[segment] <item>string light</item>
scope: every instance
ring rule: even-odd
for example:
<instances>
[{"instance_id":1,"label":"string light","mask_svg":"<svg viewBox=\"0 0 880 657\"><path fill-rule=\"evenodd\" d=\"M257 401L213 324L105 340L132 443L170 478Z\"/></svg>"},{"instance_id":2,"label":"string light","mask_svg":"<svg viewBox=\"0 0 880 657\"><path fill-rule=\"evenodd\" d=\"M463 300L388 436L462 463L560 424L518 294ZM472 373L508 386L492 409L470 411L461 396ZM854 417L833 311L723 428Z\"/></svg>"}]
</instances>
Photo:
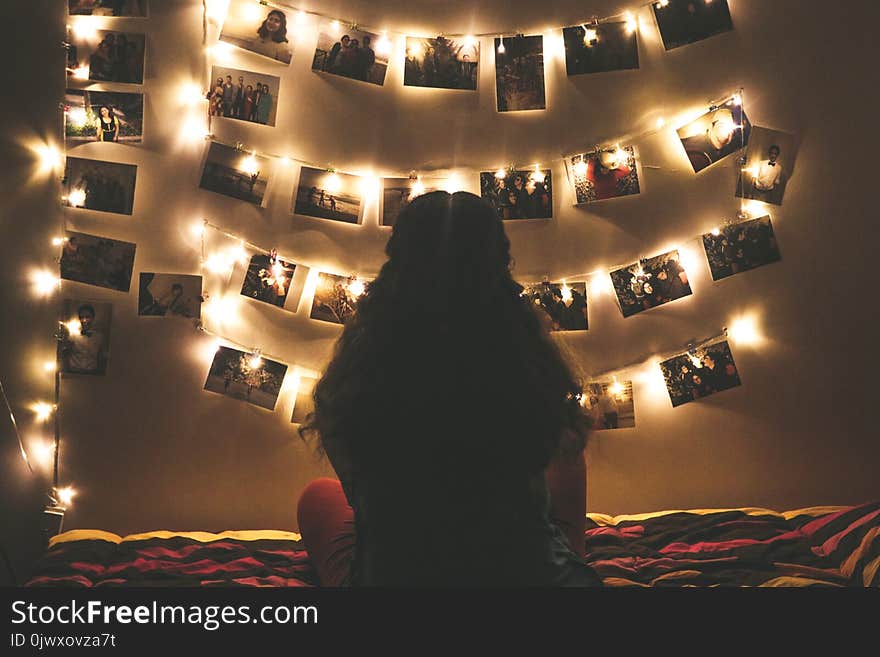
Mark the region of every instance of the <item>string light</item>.
<instances>
[{"instance_id":1,"label":"string light","mask_svg":"<svg viewBox=\"0 0 880 657\"><path fill-rule=\"evenodd\" d=\"M545 175L540 169L539 164L535 164L534 171L530 175L530 180L537 184L543 183L545 180Z\"/></svg>"},{"instance_id":2,"label":"string light","mask_svg":"<svg viewBox=\"0 0 880 657\"><path fill-rule=\"evenodd\" d=\"M61 323L65 328L69 335L73 336L77 336L81 335L82 326L80 321L77 319L76 319Z\"/></svg>"},{"instance_id":3,"label":"string light","mask_svg":"<svg viewBox=\"0 0 880 657\"><path fill-rule=\"evenodd\" d=\"M388 37L386 33L383 32L380 36L376 43L376 48L377 52L381 55L388 55L391 50L391 42Z\"/></svg>"},{"instance_id":4,"label":"string light","mask_svg":"<svg viewBox=\"0 0 880 657\"><path fill-rule=\"evenodd\" d=\"M710 233L714 236L719 236L721 233L721 228L716 226L711 229Z\"/></svg>"},{"instance_id":5,"label":"string light","mask_svg":"<svg viewBox=\"0 0 880 657\"><path fill-rule=\"evenodd\" d=\"M43 364L43 368L45 372L53 372L57 369L57 365L56 361L52 360L53 361L45 361Z\"/></svg>"},{"instance_id":6,"label":"string light","mask_svg":"<svg viewBox=\"0 0 880 657\"><path fill-rule=\"evenodd\" d=\"M206 228L204 221L199 221L193 223L190 227L191 232L195 237L199 238L204 235Z\"/></svg>"},{"instance_id":7,"label":"string light","mask_svg":"<svg viewBox=\"0 0 880 657\"><path fill-rule=\"evenodd\" d=\"M466 35L463 40L463 44L465 48L472 48L478 44L477 39L472 35Z\"/></svg>"},{"instance_id":8,"label":"string light","mask_svg":"<svg viewBox=\"0 0 880 657\"><path fill-rule=\"evenodd\" d=\"M740 344L754 346L763 342L763 337L758 327L754 316L749 315L736 318L731 324L727 332L729 338Z\"/></svg>"},{"instance_id":9,"label":"string light","mask_svg":"<svg viewBox=\"0 0 880 657\"><path fill-rule=\"evenodd\" d=\"M54 407L52 404L45 402L38 402L31 405L31 409L35 414L35 420L38 422L46 422L52 414Z\"/></svg>"},{"instance_id":10,"label":"string light","mask_svg":"<svg viewBox=\"0 0 880 657\"><path fill-rule=\"evenodd\" d=\"M248 364L250 368L255 370L261 368L263 364L263 360L261 356L259 351L257 349L248 361Z\"/></svg>"},{"instance_id":11,"label":"string light","mask_svg":"<svg viewBox=\"0 0 880 657\"><path fill-rule=\"evenodd\" d=\"M68 120L73 127L80 128L84 127L88 121L88 116L84 107L72 107L66 112Z\"/></svg>"},{"instance_id":12,"label":"string light","mask_svg":"<svg viewBox=\"0 0 880 657\"><path fill-rule=\"evenodd\" d=\"M503 179L506 178L507 174L507 170L503 168L499 168L495 173L495 178L499 179Z\"/></svg>"},{"instance_id":13,"label":"string light","mask_svg":"<svg viewBox=\"0 0 880 657\"><path fill-rule=\"evenodd\" d=\"M582 159L575 163L573 167L574 172L577 177L585 177L587 173L588 167L587 163L585 159Z\"/></svg>"},{"instance_id":14,"label":"string light","mask_svg":"<svg viewBox=\"0 0 880 657\"><path fill-rule=\"evenodd\" d=\"M665 120L663 117L659 117L656 121L656 128L658 129L662 129L665 125Z\"/></svg>"},{"instance_id":15,"label":"string light","mask_svg":"<svg viewBox=\"0 0 880 657\"><path fill-rule=\"evenodd\" d=\"M638 23L635 17L631 12L627 11L624 15L626 33L631 34L638 30Z\"/></svg>"},{"instance_id":16,"label":"string light","mask_svg":"<svg viewBox=\"0 0 880 657\"><path fill-rule=\"evenodd\" d=\"M305 24L306 20L306 13L300 9L295 15L294 21L296 26L301 26Z\"/></svg>"},{"instance_id":17,"label":"string light","mask_svg":"<svg viewBox=\"0 0 880 657\"><path fill-rule=\"evenodd\" d=\"M250 156L242 160L240 167L241 170L251 176L255 175L259 173L259 164L255 157L255 151L253 151Z\"/></svg>"},{"instance_id":18,"label":"string light","mask_svg":"<svg viewBox=\"0 0 880 657\"><path fill-rule=\"evenodd\" d=\"M82 80L88 80L89 78L90 69L88 65L82 65L77 67L72 70L72 74L75 79Z\"/></svg>"},{"instance_id":19,"label":"string light","mask_svg":"<svg viewBox=\"0 0 880 657\"><path fill-rule=\"evenodd\" d=\"M98 28L94 21L87 18L82 18L73 23L71 30L78 39L86 41L93 41L97 39L98 33Z\"/></svg>"},{"instance_id":20,"label":"string light","mask_svg":"<svg viewBox=\"0 0 880 657\"><path fill-rule=\"evenodd\" d=\"M60 285L61 279L57 274L47 270L36 270L31 275L31 282L33 287L34 293L40 296L47 296L55 292Z\"/></svg>"},{"instance_id":21,"label":"string light","mask_svg":"<svg viewBox=\"0 0 880 657\"><path fill-rule=\"evenodd\" d=\"M624 392L624 386L618 382L615 376L613 381L608 388L608 392L613 396L618 396Z\"/></svg>"},{"instance_id":22,"label":"string light","mask_svg":"<svg viewBox=\"0 0 880 657\"><path fill-rule=\"evenodd\" d=\"M560 290L561 295L561 299L564 303L568 304L573 300L572 291L570 287L564 282L563 283Z\"/></svg>"},{"instance_id":23,"label":"string light","mask_svg":"<svg viewBox=\"0 0 880 657\"><path fill-rule=\"evenodd\" d=\"M178 95L179 102L184 105L195 105L206 99L204 94L200 85L192 82L187 82L181 86Z\"/></svg>"},{"instance_id":24,"label":"string light","mask_svg":"<svg viewBox=\"0 0 880 657\"><path fill-rule=\"evenodd\" d=\"M240 6L244 19L251 22L258 21L262 18L262 10L260 4L254 4L248 3Z\"/></svg>"},{"instance_id":25,"label":"string light","mask_svg":"<svg viewBox=\"0 0 880 657\"><path fill-rule=\"evenodd\" d=\"M73 498L77 493L70 485L62 488L56 489L56 498L61 507L69 507L72 503Z\"/></svg>"},{"instance_id":26,"label":"string light","mask_svg":"<svg viewBox=\"0 0 880 657\"><path fill-rule=\"evenodd\" d=\"M584 35L583 40L585 45L591 46L594 41L597 41L598 34L596 29L592 28L587 28L586 26L582 26L584 31Z\"/></svg>"},{"instance_id":27,"label":"string light","mask_svg":"<svg viewBox=\"0 0 880 657\"><path fill-rule=\"evenodd\" d=\"M52 246L53 246L57 247L62 245L67 242L67 238L65 237L61 237L57 236L52 238L51 242Z\"/></svg>"},{"instance_id":28,"label":"string light","mask_svg":"<svg viewBox=\"0 0 880 657\"><path fill-rule=\"evenodd\" d=\"M232 322L237 316L236 310L237 306L236 300L230 297L218 297L214 298L210 298L204 306L205 313L213 320L222 325Z\"/></svg>"},{"instance_id":29,"label":"string light","mask_svg":"<svg viewBox=\"0 0 880 657\"><path fill-rule=\"evenodd\" d=\"M52 462L52 460L54 453L54 448L52 444L44 440L37 441L34 441L31 445L30 451L35 461L45 468Z\"/></svg>"},{"instance_id":30,"label":"string light","mask_svg":"<svg viewBox=\"0 0 880 657\"><path fill-rule=\"evenodd\" d=\"M324 179L324 188L332 194L338 193L341 189L342 185L342 181L339 175L335 171L331 171Z\"/></svg>"},{"instance_id":31,"label":"string light","mask_svg":"<svg viewBox=\"0 0 880 657\"><path fill-rule=\"evenodd\" d=\"M410 196L412 198L420 196L425 193L425 187L421 180L421 176L416 176L416 177L411 186L411 191Z\"/></svg>"},{"instance_id":32,"label":"string light","mask_svg":"<svg viewBox=\"0 0 880 657\"><path fill-rule=\"evenodd\" d=\"M73 207L81 207L85 205L86 197L86 193L84 189L79 188L79 189L72 190L67 198L69 204Z\"/></svg>"},{"instance_id":33,"label":"string light","mask_svg":"<svg viewBox=\"0 0 880 657\"><path fill-rule=\"evenodd\" d=\"M39 169L40 173L47 173L60 170L63 165L64 157L60 150L53 146L46 144L40 144L32 148L39 160Z\"/></svg>"},{"instance_id":34,"label":"string light","mask_svg":"<svg viewBox=\"0 0 880 657\"><path fill-rule=\"evenodd\" d=\"M656 4L655 6L659 9L666 7L669 4L669 0L659 0Z\"/></svg>"},{"instance_id":35,"label":"string light","mask_svg":"<svg viewBox=\"0 0 880 657\"><path fill-rule=\"evenodd\" d=\"M365 285L363 281L356 276L355 275L348 285L348 290L351 295L355 298L360 297L365 291Z\"/></svg>"},{"instance_id":36,"label":"string light","mask_svg":"<svg viewBox=\"0 0 880 657\"><path fill-rule=\"evenodd\" d=\"M334 33L338 34L341 28L340 22L337 20L333 20L330 25L331 28Z\"/></svg>"},{"instance_id":37,"label":"string light","mask_svg":"<svg viewBox=\"0 0 880 657\"><path fill-rule=\"evenodd\" d=\"M499 46L498 44L497 50L498 54L503 54L507 51L506 50L504 43L504 38L502 35L500 38Z\"/></svg>"}]
</instances>

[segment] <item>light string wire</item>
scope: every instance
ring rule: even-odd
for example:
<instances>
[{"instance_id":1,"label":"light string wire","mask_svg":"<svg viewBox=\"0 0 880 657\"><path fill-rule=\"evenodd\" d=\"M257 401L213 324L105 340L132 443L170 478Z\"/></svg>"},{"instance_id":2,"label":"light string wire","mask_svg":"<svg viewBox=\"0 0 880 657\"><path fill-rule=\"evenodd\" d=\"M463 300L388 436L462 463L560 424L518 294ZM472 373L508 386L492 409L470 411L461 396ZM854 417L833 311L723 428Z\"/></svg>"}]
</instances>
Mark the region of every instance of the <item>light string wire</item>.
<instances>
[{"instance_id":1,"label":"light string wire","mask_svg":"<svg viewBox=\"0 0 880 657\"><path fill-rule=\"evenodd\" d=\"M18 442L20 453L30 472L33 474L34 470L32 466L23 442L15 416L1 379L0 380L0 394L3 398L12 426Z\"/></svg>"}]
</instances>

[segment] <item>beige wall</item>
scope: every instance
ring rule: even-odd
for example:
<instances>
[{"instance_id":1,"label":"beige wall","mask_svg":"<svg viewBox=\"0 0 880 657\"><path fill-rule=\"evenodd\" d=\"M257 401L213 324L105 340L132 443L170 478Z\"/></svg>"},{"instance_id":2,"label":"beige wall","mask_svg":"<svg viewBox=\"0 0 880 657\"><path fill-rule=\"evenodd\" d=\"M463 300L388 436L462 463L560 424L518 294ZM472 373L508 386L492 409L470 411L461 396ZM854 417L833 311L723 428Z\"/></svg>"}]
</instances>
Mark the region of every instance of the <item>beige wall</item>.
<instances>
[{"instance_id":1,"label":"beige wall","mask_svg":"<svg viewBox=\"0 0 880 657\"><path fill-rule=\"evenodd\" d=\"M876 353L871 323L874 292L871 140L876 104L871 2L852 3L828 13L796 0L730 0L736 31L665 53L648 9L642 8L641 70L566 78L561 56L547 52L548 111L506 115L494 112L492 42L484 38L478 93L403 88L402 58L394 57L382 89L310 72L316 33L302 36L288 69L243 52L232 59L243 67L283 76L275 129L218 121L214 130L220 138L339 167L397 174L416 168L456 167L462 172L511 162L547 162L565 151L627 136L743 85L747 112L753 124L798 133L802 141L796 171L782 206L772 214L784 261L713 285L703 259L691 272L693 297L625 320L609 295L590 303L590 332L563 338L586 371L602 372L711 334L743 313L755 317L766 339L761 347L733 346L744 386L674 410L650 369L636 371L637 429L595 434L589 454L588 510L615 513L698 507L763 506L779 508L860 502L880 496L876 467L880 449L868 410L877 386L863 380ZM136 276L141 271L198 273L198 249L187 229L202 216L295 259L340 273L378 271L387 234L376 226L376 202L367 206L365 225L355 227L291 216L288 210L297 167L278 167L263 210L197 189L204 144L180 134L186 112L177 101L181 83L203 79L201 3L193 0L153 0L153 17L125 24L147 30L146 139L140 148L93 144L77 148L74 154L138 164L138 181L133 217L68 210L70 228L138 242L133 291L130 295L65 282L62 293L114 303L111 373L107 377L64 382L62 478L80 491L65 526L112 530L294 528L296 496L310 478L330 470L315 462L288 424L294 391L288 384L274 413L202 391L209 363L198 352L208 341L185 323L153 321L136 317ZM0 201L3 280L0 369L28 436L34 432L27 403L51 395L51 382L34 364L51 356L55 301L34 300L25 279L29 266L53 264L49 238L59 231L56 182L34 176L32 155L22 143L59 136L65 15L56 1L14 2L17 28L6 32L2 159L6 192ZM694 176L671 130L639 140L643 194L576 209L557 160L554 221L508 226L518 276L524 280L589 271L653 253L707 230L735 211L733 160ZM374 2L338 0L320 6L360 23L419 33L545 29L584 18L582 2ZM307 320L307 304L296 315L242 303L242 325L228 329L230 337L302 366L320 369L339 329ZM19 519L37 513L45 480L28 477L4 428L2 448L4 509ZM587 13L610 14L626 5L595 0Z\"/></svg>"}]
</instances>

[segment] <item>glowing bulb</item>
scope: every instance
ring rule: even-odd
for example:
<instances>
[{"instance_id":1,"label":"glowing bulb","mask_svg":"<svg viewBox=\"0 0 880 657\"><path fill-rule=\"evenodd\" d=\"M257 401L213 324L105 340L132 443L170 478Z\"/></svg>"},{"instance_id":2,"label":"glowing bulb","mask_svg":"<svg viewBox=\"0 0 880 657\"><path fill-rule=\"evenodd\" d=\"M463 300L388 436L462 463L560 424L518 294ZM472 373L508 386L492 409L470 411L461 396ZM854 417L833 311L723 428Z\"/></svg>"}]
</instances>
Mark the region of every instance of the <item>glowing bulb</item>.
<instances>
[{"instance_id":1,"label":"glowing bulb","mask_svg":"<svg viewBox=\"0 0 880 657\"><path fill-rule=\"evenodd\" d=\"M306 21L306 13L300 9L295 15L295 24L299 26L303 25Z\"/></svg>"},{"instance_id":2,"label":"glowing bulb","mask_svg":"<svg viewBox=\"0 0 880 657\"><path fill-rule=\"evenodd\" d=\"M742 169L743 171L748 173L752 178L756 178L759 174L759 168L756 164L755 166L744 168Z\"/></svg>"},{"instance_id":3,"label":"glowing bulb","mask_svg":"<svg viewBox=\"0 0 880 657\"><path fill-rule=\"evenodd\" d=\"M710 233L714 236L718 236L721 234L721 230L719 227L715 227L711 229Z\"/></svg>"},{"instance_id":4,"label":"glowing bulb","mask_svg":"<svg viewBox=\"0 0 880 657\"><path fill-rule=\"evenodd\" d=\"M618 167L622 165L627 162L629 156L628 152L624 150L618 145L617 145L613 154Z\"/></svg>"},{"instance_id":5,"label":"glowing bulb","mask_svg":"<svg viewBox=\"0 0 880 657\"><path fill-rule=\"evenodd\" d=\"M225 20L228 9L228 0L206 0L206 13L209 20L215 23L220 23Z\"/></svg>"},{"instance_id":6,"label":"glowing bulb","mask_svg":"<svg viewBox=\"0 0 880 657\"><path fill-rule=\"evenodd\" d=\"M84 189L75 189L69 194L68 198L68 202L71 206L76 207L80 207L84 206L86 198L86 193Z\"/></svg>"},{"instance_id":7,"label":"glowing bulb","mask_svg":"<svg viewBox=\"0 0 880 657\"><path fill-rule=\"evenodd\" d=\"M616 396L621 394L624 390L624 386L615 379L609 386L608 390L612 396Z\"/></svg>"},{"instance_id":8,"label":"glowing bulb","mask_svg":"<svg viewBox=\"0 0 880 657\"><path fill-rule=\"evenodd\" d=\"M52 238L51 242L53 246L60 246L64 244L67 240L67 238L61 237L57 237L57 236Z\"/></svg>"},{"instance_id":9,"label":"glowing bulb","mask_svg":"<svg viewBox=\"0 0 880 657\"><path fill-rule=\"evenodd\" d=\"M33 287L35 293L41 296L46 296L52 294L60 284L61 280L58 275L47 270L40 270L32 273L31 280Z\"/></svg>"},{"instance_id":10,"label":"glowing bulb","mask_svg":"<svg viewBox=\"0 0 880 657\"><path fill-rule=\"evenodd\" d=\"M461 190L461 186L460 180L457 175L453 173L445 180L444 190L451 194Z\"/></svg>"},{"instance_id":11,"label":"glowing bulb","mask_svg":"<svg viewBox=\"0 0 880 657\"><path fill-rule=\"evenodd\" d=\"M77 319L63 323L69 335L73 336L77 336L81 335L82 326L80 321Z\"/></svg>"},{"instance_id":12,"label":"glowing bulb","mask_svg":"<svg viewBox=\"0 0 880 657\"><path fill-rule=\"evenodd\" d=\"M359 278L355 278L348 284L348 290L351 295L355 298L360 297L365 291L365 286L363 282Z\"/></svg>"},{"instance_id":13,"label":"glowing bulb","mask_svg":"<svg viewBox=\"0 0 880 657\"><path fill-rule=\"evenodd\" d=\"M37 463L46 468L52 461L54 453L54 449L52 444L44 440L40 440L32 445L31 452Z\"/></svg>"},{"instance_id":14,"label":"glowing bulb","mask_svg":"<svg viewBox=\"0 0 880 657\"><path fill-rule=\"evenodd\" d=\"M291 157L287 156L282 156L280 159L280 163L285 167L289 167L292 163Z\"/></svg>"},{"instance_id":15,"label":"glowing bulb","mask_svg":"<svg viewBox=\"0 0 880 657\"><path fill-rule=\"evenodd\" d=\"M690 248L679 247L678 251L679 259L679 263L688 274L696 270L698 265L699 259Z\"/></svg>"},{"instance_id":16,"label":"glowing bulb","mask_svg":"<svg viewBox=\"0 0 880 657\"><path fill-rule=\"evenodd\" d=\"M258 355L254 355L249 359L248 364L251 369L259 369L263 364L263 359Z\"/></svg>"},{"instance_id":17,"label":"glowing bulb","mask_svg":"<svg viewBox=\"0 0 880 657\"><path fill-rule=\"evenodd\" d=\"M72 126L77 128L81 128L85 126L88 120L87 114L85 108L81 107L71 107L67 113L68 119Z\"/></svg>"},{"instance_id":18,"label":"glowing bulb","mask_svg":"<svg viewBox=\"0 0 880 657\"><path fill-rule=\"evenodd\" d=\"M568 303L572 301L572 290L567 284L563 283L560 290L561 294L561 299L564 303Z\"/></svg>"},{"instance_id":19,"label":"glowing bulb","mask_svg":"<svg viewBox=\"0 0 880 657\"><path fill-rule=\"evenodd\" d=\"M211 318L221 324L229 321L236 316L236 302L231 298L227 297L211 298L205 306L205 310Z\"/></svg>"},{"instance_id":20,"label":"glowing bulb","mask_svg":"<svg viewBox=\"0 0 880 657\"><path fill-rule=\"evenodd\" d=\"M86 80L89 78L89 74L90 70L88 65L83 65L73 69L73 78L80 80Z\"/></svg>"},{"instance_id":21,"label":"glowing bulb","mask_svg":"<svg viewBox=\"0 0 880 657\"><path fill-rule=\"evenodd\" d=\"M659 0L656 4L657 9L667 7L669 3L669 0Z\"/></svg>"},{"instance_id":22,"label":"glowing bulb","mask_svg":"<svg viewBox=\"0 0 880 657\"><path fill-rule=\"evenodd\" d=\"M259 172L259 165L255 157L255 153L253 153L242 161L240 167L241 170L249 175L253 176Z\"/></svg>"},{"instance_id":23,"label":"glowing bulb","mask_svg":"<svg viewBox=\"0 0 880 657\"><path fill-rule=\"evenodd\" d=\"M334 33L339 33L341 27L339 21L337 20L333 20L330 25L330 26Z\"/></svg>"},{"instance_id":24,"label":"glowing bulb","mask_svg":"<svg viewBox=\"0 0 880 657\"><path fill-rule=\"evenodd\" d=\"M221 346L220 340L215 338L199 345L197 351L200 363L201 362L212 364L216 354L219 350Z\"/></svg>"},{"instance_id":25,"label":"glowing bulb","mask_svg":"<svg viewBox=\"0 0 880 657\"><path fill-rule=\"evenodd\" d=\"M656 121L656 128L658 129L662 129L665 125L665 120L663 117L659 117Z\"/></svg>"},{"instance_id":26,"label":"glowing bulb","mask_svg":"<svg viewBox=\"0 0 880 657\"><path fill-rule=\"evenodd\" d=\"M577 177L585 177L587 173L588 167L587 162L583 159L574 164L573 168L574 172Z\"/></svg>"},{"instance_id":27,"label":"glowing bulb","mask_svg":"<svg viewBox=\"0 0 880 657\"><path fill-rule=\"evenodd\" d=\"M52 360L53 361L44 361L43 366L44 371L49 372L55 372L57 365L56 361Z\"/></svg>"},{"instance_id":28,"label":"glowing bulb","mask_svg":"<svg viewBox=\"0 0 880 657\"><path fill-rule=\"evenodd\" d=\"M592 42L597 40L597 30L593 28L588 28L584 27L584 35L583 39L585 44L589 46Z\"/></svg>"},{"instance_id":29,"label":"glowing bulb","mask_svg":"<svg viewBox=\"0 0 880 657\"><path fill-rule=\"evenodd\" d=\"M230 261L229 258L222 254L218 253L213 253L205 261L204 266L210 272L219 274L231 271L233 265Z\"/></svg>"},{"instance_id":30,"label":"glowing bulb","mask_svg":"<svg viewBox=\"0 0 880 657\"><path fill-rule=\"evenodd\" d=\"M36 421L40 422L44 422L49 419L54 409L54 405L44 402L39 402L32 405L31 409L35 414Z\"/></svg>"},{"instance_id":31,"label":"glowing bulb","mask_svg":"<svg viewBox=\"0 0 880 657\"><path fill-rule=\"evenodd\" d=\"M422 182L420 177L417 177L415 181L411 185L410 197L414 198L424 194L425 190L424 184Z\"/></svg>"},{"instance_id":32,"label":"glowing bulb","mask_svg":"<svg viewBox=\"0 0 880 657\"><path fill-rule=\"evenodd\" d=\"M41 173L47 173L52 171L56 171L61 169L63 162L63 155L56 147L43 144L41 144L33 149L39 160L39 169Z\"/></svg>"},{"instance_id":33,"label":"glowing bulb","mask_svg":"<svg viewBox=\"0 0 880 657\"><path fill-rule=\"evenodd\" d=\"M590 289L593 296L600 296L606 292L610 292L613 288L609 277L602 273L595 274L591 282Z\"/></svg>"},{"instance_id":34,"label":"glowing bulb","mask_svg":"<svg viewBox=\"0 0 880 657\"><path fill-rule=\"evenodd\" d=\"M178 96L179 102L184 105L194 105L205 99L205 96L200 86L191 82L181 85Z\"/></svg>"},{"instance_id":35,"label":"glowing bulb","mask_svg":"<svg viewBox=\"0 0 880 657\"><path fill-rule=\"evenodd\" d=\"M733 132L735 127L733 122L725 119L721 119L715 123L715 130L717 131L719 138L724 139L728 138Z\"/></svg>"},{"instance_id":36,"label":"glowing bulb","mask_svg":"<svg viewBox=\"0 0 880 657\"><path fill-rule=\"evenodd\" d=\"M630 34L634 32L638 29L638 24L635 18L631 12L626 12L624 17L625 19L625 28L627 33Z\"/></svg>"},{"instance_id":37,"label":"glowing bulb","mask_svg":"<svg viewBox=\"0 0 880 657\"><path fill-rule=\"evenodd\" d=\"M251 22L259 21L263 16L262 7L256 3L248 3L241 6L241 9L244 19Z\"/></svg>"},{"instance_id":38,"label":"glowing bulb","mask_svg":"<svg viewBox=\"0 0 880 657\"><path fill-rule=\"evenodd\" d=\"M71 505L73 497L76 495L76 491L72 487L68 486L56 490L56 497L61 506L67 507Z\"/></svg>"},{"instance_id":39,"label":"glowing bulb","mask_svg":"<svg viewBox=\"0 0 880 657\"><path fill-rule=\"evenodd\" d=\"M191 232L195 237L200 238L205 233L206 227L203 221L195 222L189 227Z\"/></svg>"},{"instance_id":40,"label":"glowing bulb","mask_svg":"<svg viewBox=\"0 0 880 657\"><path fill-rule=\"evenodd\" d=\"M340 177L336 172L332 172L325 178L324 183L324 188L332 194L338 193L342 186L342 181Z\"/></svg>"},{"instance_id":41,"label":"glowing bulb","mask_svg":"<svg viewBox=\"0 0 880 657\"><path fill-rule=\"evenodd\" d=\"M697 368L702 368L702 362L700 358L694 353L687 353L690 359L693 366Z\"/></svg>"},{"instance_id":42,"label":"glowing bulb","mask_svg":"<svg viewBox=\"0 0 880 657\"><path fill-rule=\"evenodd\" d=\"M463 44L466 48L470 48L474 47L477 43L477 39L472 35L466 35L463 40Z\"/></svg>"},{"instance_id":43,"label":"glowing bulb","mask_svg":"<svg viewBox=\"0 0 880 657\"><path fill-rule=\"evenodd\" d=\"M536 164L534 170L530 175L531 180L536 183L543 183L545 179L545 175L540 169L538 164Z\"/></svg>"},{"instance_id":44,"label":"glowing bulb","mask_svg":"<svg viewBox=\"0 0 880 657\"><path fill-rule=\"evenodd\" d=\"M736 106L741 106L742 104L742 98L741 94L737 93L738 94L734 94L731 100L732 104Z\"/></svg>"},{"instance_id":45,"label":"glowing bulb","mask_svg":"<svg viewBox=\"0 0 880 657\"><path fill-rule=\"evenodd\" d=\"M378 39L376 44L376 48L377 52L381 55L388 55L391 50L391 41L388 39L387 34L383 33Z\"/></svg>"},{"instance_id":46,"label":"glowing bulb","mask_svg":"<svg viewBox=\"0 0 880 657\"><path fill-rule=\"evenodd\" d=\"M96 40L98 33L97 27L93 20L85 19L81 19L72 25L72 30L75 36L79 39L87 41L91 41Z\"/></svg>"},{"instance_id":47,"label":"glowing bulb","mask_svg":"<svg viewBox=\"0 0 880 657\"><path fill-rule=\"evenodd\" d=\"M229 43L221 41L212 46L208 46L206 50L218 63L227 64L232 61L234 53L234 47Z\"/></svg>"},{"instance_id":48,"label":"glowing bulb","mask_svg":"<svg viewBox=\"0 0 880 657\"><path fill-rule=\"evenodd\" d=\"M498 54L503 54L507 51L504 45L503 37L500 37L500 42L497 49Z\"/></svg>"},{"instance_id":49,"label":"glowing bulb","mask_svg":"<svg viewBox=\"0 0 880 657\"><path fill-rule=\"evenodd\" d=\"M753 317L740 317L733 321L728 331L728 336L736 342L746 345L754 345L758 344L762 341L762 337Z\"/></svg>"},{"instance_id":50,"label":"glowing bulb","mask_svg":"<svg viewBox=\"0 0 880 657\"><path fill-rule=\"evenodd\" d=\"M499 168L495 173L495 177L498 179L502 179L506 178L507 174L507 171L503 168Z\"/></svg>"}]
</instances>

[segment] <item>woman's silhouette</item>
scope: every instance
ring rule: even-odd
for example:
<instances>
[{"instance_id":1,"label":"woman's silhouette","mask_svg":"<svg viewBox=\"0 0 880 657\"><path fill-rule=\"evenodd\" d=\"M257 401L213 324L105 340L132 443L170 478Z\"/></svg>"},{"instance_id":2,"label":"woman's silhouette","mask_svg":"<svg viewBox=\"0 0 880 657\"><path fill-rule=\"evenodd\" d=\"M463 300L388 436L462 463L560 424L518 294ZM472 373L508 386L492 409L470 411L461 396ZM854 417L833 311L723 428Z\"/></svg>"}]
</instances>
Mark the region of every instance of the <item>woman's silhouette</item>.
<instances>
[{"instance_id":1,"label":"woman's silhouette","mask_svg":"<svg viewBox=\"0 0 880 657\"><path fill-rule=\"evenodd\" d=\"M511 276L508 238L495 211L474 194L437 191L419 197L401 212L385 249L389 259L361 297L314 392L315 408L299 431L306 438L314 437L342 480L318 479L304 490L297 509L301 534L323 585L402 586L527 586L598 585L601 581L583 561L586 482L583 451L590 422L579 402L581 390L535 309Z\"/></svg>"}]
</instances>

